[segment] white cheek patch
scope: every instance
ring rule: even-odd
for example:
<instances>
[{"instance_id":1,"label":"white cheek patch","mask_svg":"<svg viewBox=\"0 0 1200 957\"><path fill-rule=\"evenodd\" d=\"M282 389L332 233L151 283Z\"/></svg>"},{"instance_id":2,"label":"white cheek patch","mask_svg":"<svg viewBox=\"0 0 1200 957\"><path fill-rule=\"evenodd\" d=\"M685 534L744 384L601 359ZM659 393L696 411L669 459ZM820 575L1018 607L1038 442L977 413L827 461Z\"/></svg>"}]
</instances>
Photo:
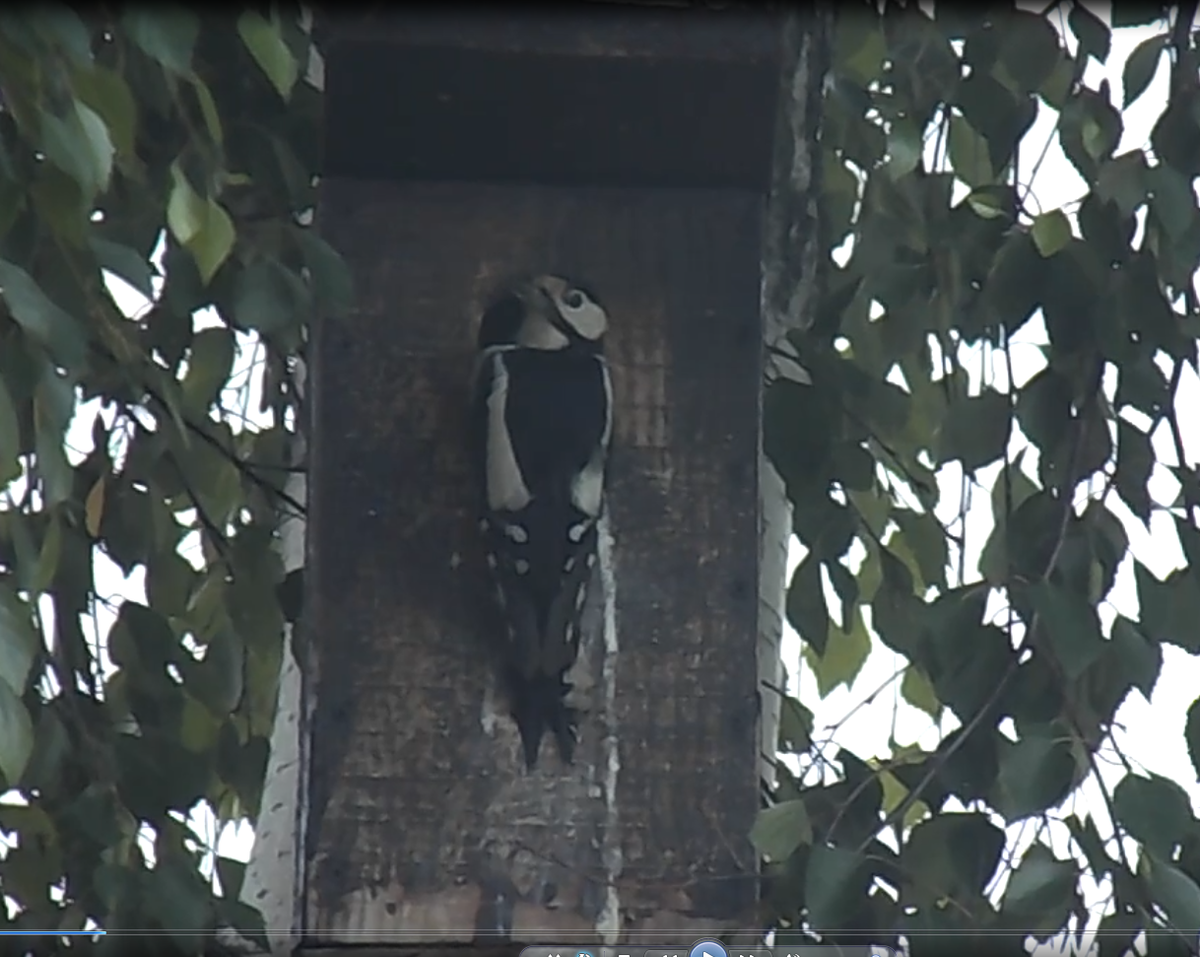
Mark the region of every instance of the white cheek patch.
<instances>
[{"instance_id":1,"label":"white cheek patch","mask_svg":"<svg viewBox=\"0 0 1200 957\"><path fill-rule=\"evenodd\" d=\"M528 573L530 566L528 561L524 559L516 559L514 563L514 568L517 574L523 575Z\"/></svg>"},{"instance_id":2,"label":"white cheek patch","mask_svg":"<svg viewBox=\"0 0 1200 957\"><path fill-rule=\"evenodd\" d=\"M591 303L577 310L572 311L568 317L564 317L583 338L593 341L600 339L605 333L607 329L607 317L605 311L595 304Z\"/></svg>"}]
</instances>

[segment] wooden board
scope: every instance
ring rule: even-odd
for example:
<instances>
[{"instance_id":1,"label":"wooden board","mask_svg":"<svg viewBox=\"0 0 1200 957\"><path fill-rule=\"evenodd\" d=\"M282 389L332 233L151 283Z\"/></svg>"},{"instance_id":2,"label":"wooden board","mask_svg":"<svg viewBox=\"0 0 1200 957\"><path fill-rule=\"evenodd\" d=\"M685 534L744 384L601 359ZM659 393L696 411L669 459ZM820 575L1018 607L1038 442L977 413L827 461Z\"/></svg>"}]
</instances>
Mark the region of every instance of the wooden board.
<instances>
[{"instance_id":1,"label":"wooden board","mask_svg":"<svg viewBox=\"0 0 1200 957\"><path fill-rule=\"evenodd\" d=\"M556 12L446 8L403 15L398 9L329 21L325 172L335 177L633 187L768 188L779 74L779 16L761 11L708 13L592 4Z\"/></svg>"},{"instance_id":2,"label":"wooden board","mask_svg":"<svg viewBox=\"0 0 1200 957\"><path fill-rule=\"evenodd\" d=\"M467 940L503 930L519 941L595 939L599 927L618 928L625 941L661 942L664 929L686 933L739 926L753 919L755 861L746 838L758 804L756 715L757 469L761 335L758 317L761 196L749 191L591 189L332 180L323 184L323 229L357 274L358 308L348 319L322 325L314 349L314 428L306 635L311 654L305 694L311 725L302 915L306 943ZM463 428L476 317L499 279L529 270L562 272L588 282L609 307L616 422L610 493L615 634L603 640L603 610L590 625L585 664L598 690L613 696L585 720L577 765L565 772L548 746L537 775L521 772L514 729L489 691L487 589L476 541Z\"/></svg>"}]
</instances>

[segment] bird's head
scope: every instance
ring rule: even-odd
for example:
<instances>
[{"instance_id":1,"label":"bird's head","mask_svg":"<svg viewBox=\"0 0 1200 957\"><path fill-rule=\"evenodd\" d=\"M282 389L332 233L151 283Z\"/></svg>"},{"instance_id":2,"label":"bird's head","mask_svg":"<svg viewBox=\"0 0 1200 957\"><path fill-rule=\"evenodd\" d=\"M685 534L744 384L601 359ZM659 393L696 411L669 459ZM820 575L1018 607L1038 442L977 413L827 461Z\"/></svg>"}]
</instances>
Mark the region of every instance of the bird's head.
<instances>
[{"instance_id":1,"label":"bird's head","mask_svg":"<svg viewBox=\"0 0 1200 957\"><path fill-rule=\"evenodd\" d=\"M480 323L480 347L509 341L525 347L551 351L561 350L576 346L598 350L607 329L607 314L594 295L582 287L560 276L542 275L515 283L509 292L494 302L485 313Z\"/></svg>"}]
</instances>

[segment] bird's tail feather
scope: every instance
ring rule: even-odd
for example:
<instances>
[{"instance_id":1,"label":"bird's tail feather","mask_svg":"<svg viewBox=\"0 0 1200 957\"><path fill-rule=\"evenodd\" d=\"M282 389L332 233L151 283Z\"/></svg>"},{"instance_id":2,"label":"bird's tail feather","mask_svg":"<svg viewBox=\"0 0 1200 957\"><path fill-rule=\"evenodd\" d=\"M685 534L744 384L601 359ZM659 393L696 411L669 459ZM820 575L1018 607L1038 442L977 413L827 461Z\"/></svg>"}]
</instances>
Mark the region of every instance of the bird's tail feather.
<instances>
[{"instance_id":1,"label":"bird's tail feather","mask_svg":"<svg viewBox=\"0 0 1200 957\"><path fill-rule=\"evenodd\" d=\"M513 714L521 738L527 769L532 770L536 765L543 736L548 731L554 735L561 758L566 765L572 763L574 747L577 739L575 710L567 706L564 699L571 687L560 677L540 675L527 678L513 677Z\"/></svg>"}]
</instances>

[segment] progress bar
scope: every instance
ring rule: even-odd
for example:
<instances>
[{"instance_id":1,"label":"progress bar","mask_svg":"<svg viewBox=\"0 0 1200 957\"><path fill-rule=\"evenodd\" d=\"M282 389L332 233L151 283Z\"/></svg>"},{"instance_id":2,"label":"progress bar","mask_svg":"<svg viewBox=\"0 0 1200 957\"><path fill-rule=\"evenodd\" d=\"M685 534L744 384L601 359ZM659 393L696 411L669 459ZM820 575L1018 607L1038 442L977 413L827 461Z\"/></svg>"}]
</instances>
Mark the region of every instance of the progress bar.
<instances>
[{"instance_id":1,"label":"progress bar","mask_svg":"<svg viewBox=\"0 0 1200 957\"><path fill-rule=\"evenodd\" d=\"M578 944L530 946L522 949L520 957L896 957L890 948L873 944L809 945L785 947L740 947L708 941L697 944L688 944L678 947L660 947L649 949L615 945L582 946Z\"/></svg>"}]
</instances>

